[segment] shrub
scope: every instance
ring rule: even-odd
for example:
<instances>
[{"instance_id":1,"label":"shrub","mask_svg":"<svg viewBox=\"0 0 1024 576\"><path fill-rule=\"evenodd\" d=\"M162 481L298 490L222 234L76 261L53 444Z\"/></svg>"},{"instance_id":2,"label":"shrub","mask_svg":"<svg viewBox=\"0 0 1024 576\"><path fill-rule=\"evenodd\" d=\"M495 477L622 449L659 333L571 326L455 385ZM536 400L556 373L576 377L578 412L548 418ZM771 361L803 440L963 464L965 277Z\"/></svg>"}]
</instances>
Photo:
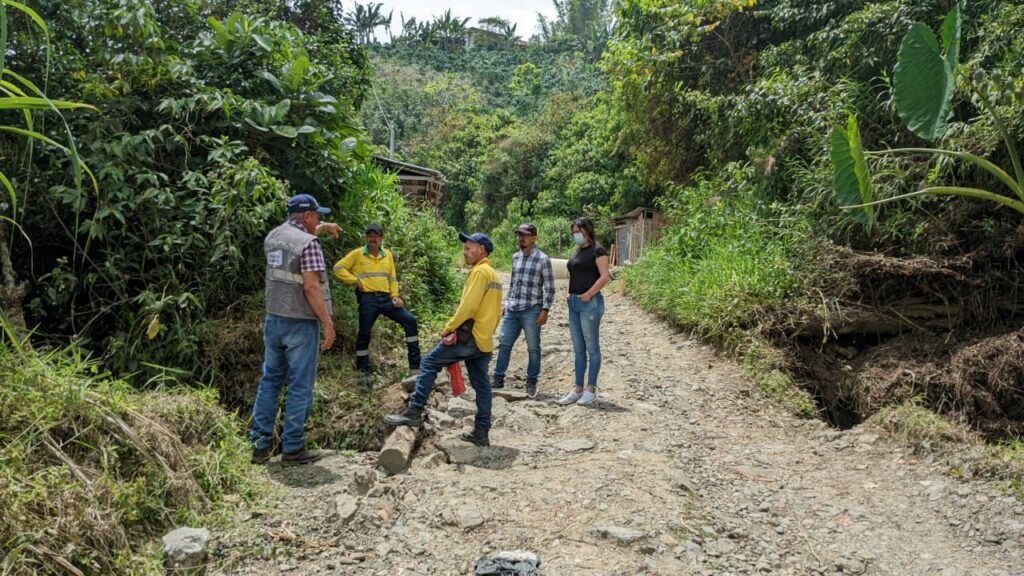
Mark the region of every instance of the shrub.
<instances>
[{"instance_id":1,"label":"shrub","mask_svg":"<svg viewBox=\"0 0 1024 576\"><path fill-rule=\"evenodd\" d=\"M159 567L138 544L173 524L198 522L221 506L226 495L250 497L254 486L248 472L248 450L238 422L218 407L212 390L169 390L139 395L126 383L99 373L95 362L84 359L71 349L42 353L25 348L9 339L0 340L0 373L5 376L0 395L0 491L0 547L6 554L0 561L0 572L17 575L68 573L67 563L86 574L159 573Z\"/></svg>"}]
</instances>

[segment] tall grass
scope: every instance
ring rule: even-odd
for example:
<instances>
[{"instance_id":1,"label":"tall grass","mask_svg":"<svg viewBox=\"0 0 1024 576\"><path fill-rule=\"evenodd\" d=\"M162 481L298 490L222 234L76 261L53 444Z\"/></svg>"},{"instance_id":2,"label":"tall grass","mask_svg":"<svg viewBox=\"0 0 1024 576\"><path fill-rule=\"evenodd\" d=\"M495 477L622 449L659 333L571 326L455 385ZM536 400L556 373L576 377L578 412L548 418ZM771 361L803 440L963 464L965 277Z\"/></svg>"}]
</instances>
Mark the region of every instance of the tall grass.
<instances>
[{"instance_id":1,"label":"tall grass","mask_svg":"<svg viewBox=\"0 0 1024 576\"><path fill-rule=\"evenodd\" d=\"M125 383L100 372L97 364L69 349L41 352L13 339L13 331L0 315L0 415L0 551L0 573L7 575L159 573L158 562L139 545L142 539L151 538L173 524L199 522L216 509L226 494L250 497L252 489L246 459L249 454L238 423L219 408L211 391L160 391L140 395Z\"/></svg>"},{"instance_id":2,"label":"tall grass","mask_svg":"<svg viewBox=\"0 0 1024 576\"><path fill-rule=\"evenodd\" d=\"M664 232L661 243L623 273L627 290L640 304L676 324L711 339L728 340L743 330L757 325L767 312L785 305L788 299L800 293L801 279L806 279L814 242L811 226L798 212L783 213L758 205L747 183L750 176L746 168L733 168L739 173L729 180L699 181L696 185L675 190L661 202L672 225Z\"/></svg>"}]
</instances>

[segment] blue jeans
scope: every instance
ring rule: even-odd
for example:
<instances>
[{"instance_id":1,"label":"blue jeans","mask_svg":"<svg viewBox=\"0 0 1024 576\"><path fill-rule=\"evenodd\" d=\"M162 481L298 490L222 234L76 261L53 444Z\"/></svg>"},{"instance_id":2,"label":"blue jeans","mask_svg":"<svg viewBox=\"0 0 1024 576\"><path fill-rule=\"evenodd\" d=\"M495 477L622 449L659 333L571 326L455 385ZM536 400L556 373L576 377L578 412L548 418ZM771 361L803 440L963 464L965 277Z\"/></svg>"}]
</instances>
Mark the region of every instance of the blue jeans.
<instances>
[{"instance_id":1,"label":"blue jeans","mask_svg":"<svg viewBox=\"0 0 1024 576\"><path fill-rule=\"evenodd\" d=\"M383 315L401 325L404 331L406 338L409 368L420 368L421 355L418 337L417 318L405 308L397 308L393 305L391 296L387 293L378 292L368 293L357 293L359 320L359 328L356 343L356 366L358 370L366 372L370 370L369 346L373 327L379 315Z\"/></svg>"},{"instance_id":2,"label":"blue jeans","mask_svg":"<svg viewBox=\"0 0 1024 576\"><path fill-rule=\"evenodd\" d=\"M254 448L261 449L269 447L275 427L280 393L283 386L288 385L283 419L282 450L287 453L296 452L304 448L304 427L311 410L313 401L313 390L319 357L320 331L319 321L286 318L274 315L266 315L264 329L265 355L262 374L253 409L253 420L250 435Z\"/></svg>"},{"instance_id":3,"label":"blue jeans","mask_svg":"<svg viewBox=\"0 0 1024 576\"><path fill-rule=\"evenodd\" d=\"M537 383L540 371L541 359L541 344L540 339L541 327L536 323L542 308L538 305L525 310L517 311L506 310L502 324L495 368L493 376L495 381L503 382L510 358L512 348L518 338L521 331L525 332L528 352L528 363L526 381L533 384Z\"/></svg>"},{"instance_id":4,"label":"blue jeans","mask_svg":"<svg viewBox=\"0 0 1024 576\"><path fill-rule=\"evenodd\" d=\"M603 295L598 294L588 302L583 302L578 295L570 295L568 303L569 327L575 355L575 388L584 388L584 374L589 370L587 374L587 386L596 388L597 380L601 365L601 355L599 339L599 331L601 319L605 310Z\"/></svg>"},{"instance_id":5,"label":"blue jeans","mask_svg":"<svg viewBox=\"0 0 1024 576\"><path fill-rule=\"evenodd\" d=\"M474 423L475 428L489 430L491 426L492 392L488 378L488 367L492 354L480 351L472 338L469 343L450 346L439 344L421 360L421 371L416 380L416 388L410 400L410 406L419 409L424 408L431 393L438 373L448 366L460 361L465 362L470 383L475 390L477 411Z\"/></svg>"}]
</instances>

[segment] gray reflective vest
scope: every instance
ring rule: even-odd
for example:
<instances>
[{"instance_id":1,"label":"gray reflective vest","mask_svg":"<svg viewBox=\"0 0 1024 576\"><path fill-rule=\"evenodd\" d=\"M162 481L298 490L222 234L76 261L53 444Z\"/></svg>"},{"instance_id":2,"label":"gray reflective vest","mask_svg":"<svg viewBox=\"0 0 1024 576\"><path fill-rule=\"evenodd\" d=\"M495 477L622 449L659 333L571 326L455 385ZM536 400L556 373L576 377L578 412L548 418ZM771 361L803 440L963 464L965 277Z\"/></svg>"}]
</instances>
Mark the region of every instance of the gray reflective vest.
<instances>
[{"instance_id":1,"label":"gray reflective vest","mask_svg":"<svg viewBox=\"0 0 1024 576\"><path fill-rule=\"evenodd\" d=\"M288 318L305 319L318 319L306 298L303 288L304 282L301 270L301 260L302 252L315 236L297 228L288 222L274 229L267 235L264 244L267 265L265 298L267 313ZM330 288L326 270L320 273L321 286L328 314L333 314Z\"/></svg>"}]
</instances>

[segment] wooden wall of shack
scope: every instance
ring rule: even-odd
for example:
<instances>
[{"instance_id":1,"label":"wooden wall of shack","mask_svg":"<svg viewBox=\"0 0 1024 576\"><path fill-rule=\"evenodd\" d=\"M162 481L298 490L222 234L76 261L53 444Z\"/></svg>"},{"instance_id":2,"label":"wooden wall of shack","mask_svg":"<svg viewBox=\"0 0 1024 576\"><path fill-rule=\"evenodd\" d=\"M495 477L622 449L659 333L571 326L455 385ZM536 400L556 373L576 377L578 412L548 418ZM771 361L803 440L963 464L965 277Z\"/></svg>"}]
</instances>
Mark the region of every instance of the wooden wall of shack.
<instances>
[{"instance_id":1,"label":"wooden wall of shack","mask_svg":"<svg viewBox=\"0 0 1024 576\"><path fill-rule=\"evenodd\" d=\"M620 266L634 262L641 256L646 248L660 237L661 229L666 225L667 221L661 213L655 210L647 208L638 208L615 219L615 241L612 247L611 262L613 266Z\"/></svg>"}]
</instances>

